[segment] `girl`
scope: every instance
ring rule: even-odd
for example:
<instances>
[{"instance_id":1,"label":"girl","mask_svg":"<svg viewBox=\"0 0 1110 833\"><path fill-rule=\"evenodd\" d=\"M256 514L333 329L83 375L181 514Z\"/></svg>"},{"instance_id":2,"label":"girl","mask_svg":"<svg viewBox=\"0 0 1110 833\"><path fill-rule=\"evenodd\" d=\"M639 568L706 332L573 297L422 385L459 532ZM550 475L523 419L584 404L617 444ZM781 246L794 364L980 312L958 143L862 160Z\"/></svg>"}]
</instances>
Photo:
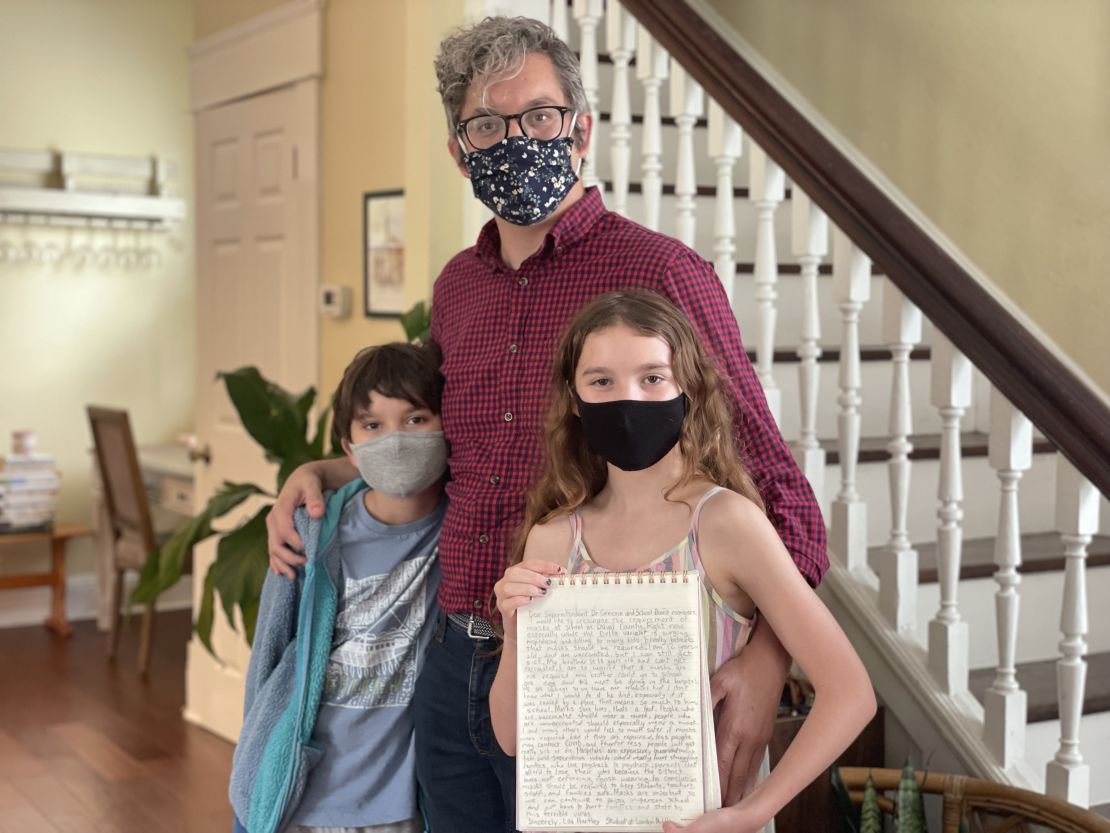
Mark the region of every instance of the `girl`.
<instances>
[{"instance_id":1,"label":"girl","mask_svg":"<svg viewBox=\"0 0 1110 833\"><path fill-rule=\"evenodd\" d=\"M642 290L601 295L577 314L559 344L553 371L553 399L545 423L545 461L542 476L531 492L514 560L494 589L504 628L504 651L490 696L493 727L500 746L512 756L516 749L516 611L548 590L550 576L560 573L698 570L711 624L711 672L744 648L758 615L766 620L815 686L816 697L812 713L774 771L736 804L707 814L685 829L699 833L758 831L796 794L823 773L875 714L875 700L866 671L841 629L797 570L764 512L760 495L739 461L720 379L685 315L662 297ZM660 554L661 544L677 543ZM664 830L681 829L669 821Z\"/></svg>"}]
</instances>

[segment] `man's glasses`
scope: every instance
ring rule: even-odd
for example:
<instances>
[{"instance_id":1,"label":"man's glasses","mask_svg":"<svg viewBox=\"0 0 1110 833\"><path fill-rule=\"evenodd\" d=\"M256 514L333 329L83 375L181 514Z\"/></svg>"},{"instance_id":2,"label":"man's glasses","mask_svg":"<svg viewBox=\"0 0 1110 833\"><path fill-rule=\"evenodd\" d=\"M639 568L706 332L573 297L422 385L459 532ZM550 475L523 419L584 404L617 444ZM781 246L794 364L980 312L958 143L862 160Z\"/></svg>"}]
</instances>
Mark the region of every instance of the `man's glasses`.
<instances>
[{"instance_id":1,"label":"man's glasses","mask_svg":"<svg viewBox=\"0 0 1110 833\"><path fill-rule=\"evenodd\" d=\"M516 120L523 135L531 139L546 140L558 138L562 135L567 114L575 112L570 108L559 106L540 106L528 109L520 113L511 115L485 114L472 117L459 122L457 128L459 135L464 136L473 148L480 150L487 149L499 143L508 137L510 123Z\"/></svg>"}]
</instances>

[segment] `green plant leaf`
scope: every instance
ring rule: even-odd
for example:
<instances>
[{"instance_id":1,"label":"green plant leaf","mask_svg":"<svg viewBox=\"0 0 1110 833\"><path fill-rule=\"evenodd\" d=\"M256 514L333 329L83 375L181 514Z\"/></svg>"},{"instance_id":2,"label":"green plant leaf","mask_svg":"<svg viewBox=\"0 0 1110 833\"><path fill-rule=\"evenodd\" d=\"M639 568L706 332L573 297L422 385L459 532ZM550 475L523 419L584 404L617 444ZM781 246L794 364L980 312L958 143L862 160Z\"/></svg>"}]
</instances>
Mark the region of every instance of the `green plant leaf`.
<instances>
[{"instance_id":1,"label":"green plant leaf","mask_svg":"<svg viewBox=\"0 0 1110 833\"><path fill-rule=\"evenodd\" d=\"M248 642L252 640L260 596L268 564L267 534L265 520L273 506L266 505L244 524L224 535L218 544L216 561L210 567L206 582L211 578L213 590L218 594L228 623L235 629L234 608L239 606L243 613ZM198 617L198 635L207 646L210 640L211 620L205 622L206 631L202 634L200 618Z\"/></svg>"},{"instance_id":2,"label":"green plant leaf","mask_svg":"<svg viewBox=\"0 0 1110 833\"><path fill-rule=\"evenodd\" d=\"M253 645L253 642L260 605L260 600L252 603L246 603L241 607L244 625L245 635L248 644Z\"/></svg>"},{"instance_id":3,"label":"green plant leaf","mask_svg":"<svg viewBox=\"0 0 1110 833\"><path fill-rule=\"evenodd\" d=\"M882 833L882 813L879 805L878 794L872 777L869 772L865 786L864 797L860 809L860 824L859 833Z\"/></svg>"},{"instance_id":4,"label":"green plant leaf","mask_svg":"<svg viewBox=\"0 0 1110 833\"><path fill-rule=\"evenodd\" d=\"M897 833L927 833L926 824L923 812L923 803L920 793L920 789L912 763L907 757L903 768L897 794L897 814L896 829Z\"/></svg>"},{"instance_id":5,"label":"green plant leaf","mask_svg":"<svg viewBox=\"0 0 1110 833\"><path fill-rule=\"evenodd\" d=\"M277 487L279 492L295 469L304 463L319 459L311 454L308 449L303 453L299 453L293 454L283 459L280 464L277 476Z\"/></svg>"},{"instance_id":6,"label":"green plant leaf","mask_svg":"<svg viewBox=\"0 0 1110 833\"><path fill-rule=\"evenodd\" d=\"M179 580L186 561L194 546L214 533L211 524L213 520L229 511L253 494L267 494L253 484L238 484L226 482L209 501L204 510L181 527L157 550L150 554L140 574L139 582L131 595L131 602L139 604L154 602L159 595Z\"/></svg>"},{"instance_id":7,"label":"green plant leaf","mask_svg":"<svg viewBox=\"0 0 1110 833\"><path fill-rule=\"evenodd\" d=\"M431 306L424 301L419 301L408 311L400 316L400 322L404 331L406 339L410 342L426 343L430 339L431 316Z\"/></svg>"},{"instance_id":8,"label":"green plant leaf","mask_svg":"<svg viewBox=\"0 0 1110 833\"><path fill-rule=\"evenodd\" d=\"M210 568L205 578L201 594L197 618L194 627L196 634L204 646L212 656L218 660L211 643L211 634L214 621L214 575Z\"/></svg>"},{"instance_id":9,"label":"green plant leaf","mask_svg":"<svg viewBox=\"0 0 1110 833\"><path fill-rule=\"evenodd\" d=\"M860 815L860 808L854 804L840 774L839 767L833 766L831 770L831 779L834 797L841 814L841 826L844 833L859 833Z\"/></svg>"},{"instance_id":10,"label":"green plant leaf","mask_svg":"<svg viewBox=\"0 0 1110 833\"><path fill-rule=\"evenodd\" d=\"M271 461L276 462L298 452L307 452L307 413L315 397L315 390L311 387L304 393L296 397L263 377L255 367L243 367L231 372L218 374L225 384L229 396L239 415L245 429L264 450Z\"/></svg>"},{"instance_id":11,"label":"green plant leaf","mask_svg":"<svg viewBox=\"0 0 1110 833\"><path fill-rule=\"evenodd\" d=\"M294 408L299 417L300 421L307 427L308 419L308 415L315 401L316 392L314 387L309 387L294 403Z\"/></svg>"},{"instance_id":12,"label":"green plant leaf","mask_svg":"<svg viewBox=\"0 0 1110 833\"><path fill-rule=\"evenodd\" d=\"M324 447L329 433L328 426L328 420L331 414L331 405L325 407L317 420L316 427L316 431L310 446L310 453L313 459L322 459L325 455Z\"/></svg>"}]
</instances>

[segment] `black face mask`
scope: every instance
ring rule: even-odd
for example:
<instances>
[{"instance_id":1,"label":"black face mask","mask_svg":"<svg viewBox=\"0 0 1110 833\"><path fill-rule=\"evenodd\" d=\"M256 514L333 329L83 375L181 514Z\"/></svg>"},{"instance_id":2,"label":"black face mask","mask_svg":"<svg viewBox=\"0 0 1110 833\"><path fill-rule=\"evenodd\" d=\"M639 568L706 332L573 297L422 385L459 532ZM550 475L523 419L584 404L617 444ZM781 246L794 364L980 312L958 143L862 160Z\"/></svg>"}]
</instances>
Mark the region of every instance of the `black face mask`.
<instances>
[{"instance_id":1,"label":"black face mask","mask_svg":"<svg viewBox=\"0 0 1110 833\"><path fill-rule=\"evenodd\" d=\"M589 404L576 396L584 438L591 449L613 465L625 471L639 471L652 466L664 457L678 442L687 408L687 398L683 393L672 399L664 401L647 401L625 400Z\"/></svg>"}]
</instances>

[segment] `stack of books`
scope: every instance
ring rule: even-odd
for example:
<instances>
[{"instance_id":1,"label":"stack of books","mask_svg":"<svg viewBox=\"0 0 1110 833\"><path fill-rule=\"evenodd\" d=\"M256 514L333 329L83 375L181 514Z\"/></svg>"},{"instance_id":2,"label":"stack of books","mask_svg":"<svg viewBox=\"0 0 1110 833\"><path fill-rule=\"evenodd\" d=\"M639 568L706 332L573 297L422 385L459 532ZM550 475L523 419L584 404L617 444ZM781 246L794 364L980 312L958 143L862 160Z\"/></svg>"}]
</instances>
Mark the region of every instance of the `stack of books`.
<instances>
[{"instance_id":1,"label":"stack of books","mask_svg":"<svg viewBox=\"0 0 1110 833\"><path fill-rule=\"evenodd\" d=\"M29 452L29 454L13 454L5 458L0 458L0 533L32 531L52 528L60 483L53 455Z\"/></svg>"}]
</instances>

